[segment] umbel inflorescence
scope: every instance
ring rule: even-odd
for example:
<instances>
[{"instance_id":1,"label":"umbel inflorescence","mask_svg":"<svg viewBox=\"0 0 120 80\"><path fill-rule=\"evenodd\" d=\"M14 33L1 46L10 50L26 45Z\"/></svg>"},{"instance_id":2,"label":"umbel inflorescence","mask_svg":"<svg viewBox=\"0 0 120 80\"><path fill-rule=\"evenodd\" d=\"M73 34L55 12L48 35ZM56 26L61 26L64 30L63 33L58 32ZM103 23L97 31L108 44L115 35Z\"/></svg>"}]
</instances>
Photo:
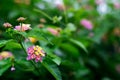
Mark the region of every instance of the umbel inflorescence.
<instances>
[{"instance_id":1,"label":"umbel inflorescence","mask_svg":"<svg viewBox=\"0 0 120 80\"><path fill-rule=\"evenodd\" d=\"M45 52L44 51L41 47L37 46L31 46L27 49L27 53L28 57L27 55L27 60L30 60L35 59L36 63L37 62L39 61L42 62L42 58L45 56Z\"/></svg>"}]
</instances>

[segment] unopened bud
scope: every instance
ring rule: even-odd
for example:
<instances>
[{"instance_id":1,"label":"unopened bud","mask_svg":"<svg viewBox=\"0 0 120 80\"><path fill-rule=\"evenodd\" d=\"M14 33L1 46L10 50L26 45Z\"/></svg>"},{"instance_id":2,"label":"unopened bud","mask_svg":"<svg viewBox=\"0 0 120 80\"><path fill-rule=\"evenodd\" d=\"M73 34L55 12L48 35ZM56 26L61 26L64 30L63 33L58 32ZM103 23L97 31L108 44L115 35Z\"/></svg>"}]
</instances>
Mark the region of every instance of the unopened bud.
<instances>
[{"instance_id":1,"label":"unopened bud","mask_svg":"<svg viewBox=\"0 0 120 80\"><path fill-rule=\"evenodd\" d=\"M11 68L11 71L14 71L15 69L15 67L13 65Z\"/></svg>"},{"instance_id":2,"label":"unopened bud","mask_svg":"<svg viewBox=\"0 0 120 80\"><path fill-rule=\"evenodd\" d=\"M45 26L43 24L39 24L38 27L39 28L43 28Z\"/></svg>"},{"instance_id":3,"label":"unopened bud","mask_svg":"<svg viewBox=\"0 0 120 80\"><path fill-rule=\"evenodd\" d=\"M62 29L60 28L55 29L59 32L61 32Z\"/></svg>"},{"instance_id":4,"label":"unopened bud","mask_svg":"<svg viewBox=\"0 0 120 80\"><path fill-rule=\"evenodd\" d=\"M42 23L46 23L46 20L43 18L41 18L40 21Z\"/></svg>"},{"instance_id":5,"label":"unopened bud","mask_svg":"<svg viewBox=\"0 0 120 80\"><path fill-rule=\"evenodd\" d=\"M19 17L17 20L18 22L22 22L26 20L27 19L23 17Z\"/></svg>"},{"instance_id":6,"label":"unopened bud","mask_svg":"<svg viewBox=\"0 0 120 80\"><path fill-rule=\"evenodd\" d=\"M4 23L3 25L5 28L9 28L13 26L11 24L7 22L8 23Z\"/></svg>"}]
</instances>

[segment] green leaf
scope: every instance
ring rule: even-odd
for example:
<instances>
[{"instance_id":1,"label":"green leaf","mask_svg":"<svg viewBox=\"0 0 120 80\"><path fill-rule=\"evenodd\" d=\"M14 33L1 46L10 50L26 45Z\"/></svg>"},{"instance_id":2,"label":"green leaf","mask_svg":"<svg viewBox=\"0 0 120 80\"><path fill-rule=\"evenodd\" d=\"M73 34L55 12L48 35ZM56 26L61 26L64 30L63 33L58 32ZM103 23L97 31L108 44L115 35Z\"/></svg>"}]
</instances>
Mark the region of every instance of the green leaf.
<instances>
[{"instance_id":1,"label":"green leaf","mask_svg":"<svg viewBox=\"0 0 120 80\"><path fill-rule=\"evenodd\" d=\"M48 54L49 56L52 60L54 62L58 65L60 65L61 61L61 58L53 54Z\"/></svg>"},{"instance_id":2,"label":"green leaf","mask_svg":"<svg viewBox=\"0 0 120 80\"><path fill-rule=\"evenodd\" d=\"M0 63L0 75L1 77L3 73L8 69L9 69L10 65L11 67L11 62L10 64L9 59L5 59L7 60L1 60Z\"/></svg>"},{"instance_id":3,"label":"green leaf","mask_svg":"<svg viewBox=\"0 0 120 80\"><path fill-rule=\"evenodd\" d=\"M27 33L25 32L18 32L19 34L26 38L27 37Z\"/></svg>"},{"instance_id":4,"label":"green leaf","mask_svg":"<svg viewBox=\"0 0 120 80\"><path fill-rule=\"evenodd\" d=\"M38 38L36 39L41 39L41 35L42 33L40 29L38 28L33 28L28 34L28 36Z\"/></svg>"},{"instance_id":5,"label":"green leaf","mask_svg":"<svg viewBox=\"0 0 120 80\"><path fill-rule=\"evenodd\" d=\"M88 75L90 72L90 70L86 68L81 68L83 69L79 69L79 70L75 72L76 77L79 77L77 78L82 77Z\"/></svg>"},{"instance_id":6,"label":"green leaf","mask_svg":"<svg viewBox=\"0 0 120 80\"><path fill-rule=\"evenodd\" d=\"M61 74L57 66L58 65L55 65L48 57L47 60L42 62L42 65L54 76L56 80L62 80Z\"/></svg>"},{"instance_id":7,"label":"green leaf","mask_svg":"<svg viewBox=\"0 0 120 80\"><path fill-rule=\"evenodd\" d=\"M72 23L68 23L66 28L64 28L68 31L76 31L76 28L74 24Z\"/></svg>"},{"instance_id":8,"label":"green leaf","mask_svg":"<svg viewBox=\"0 0 120 80\"><path fill-rule=\"evenodd\" d=\"M85 46L79 41L72 39L70 39L71 42L77 45L81 48L87 53L88 53L88 52Z\"/></svg>"},{"instance_id":9,"label":"green leaf","mask_svg":"<svg viewBox=\"0 0 120 80\"><path fill-rule=\"evenodd\" d=\"M7 44L9 42L14 41L12 40L0 40L0 48Z\"/></svg>"},{"instance_id":10,"label":"green leaf","mask_svg":"<svg viewBox=\"0 0 120 80\"><path fill-rule=\"evenodd\" d=\"M33 37L39 40L44 40L48 41L51 45L53 45L51 41L47 38L48 34L46 36L43 31L38 28L35 28L31 30L28 34L29 37Z\"/></svg>"},{"instance_id":11,"label":"green leaf","mask_svg":"<svg viewBox=\"0 0 120 80\"><path fill-rule=\"evenodd\" d=\"M15 62L18 69L19 68L20 70L27 71L34 71L34 67L30 64L31 63L23 59L19 59L18 61L17 58Z\"/></svg>"},{"instance_id":12,"label":"green leaf","mask_svg":"<svg viewBox=\"0 0 120 80\"><path fill-rule=\"evenodd\" d=\"M53 19L53 23L56 23L62 20L62 16L56 17L58 16L54 16Z\"/></svg>"},{"instance_id":13,"label":"green leaf","mask_svg":"<svg viewBox=\"0 0 120 80\"><path fill-rule=\"evenodd\" d=\"M15 49L20 49L21 48L20 44L14 41L11 41L7 43L4 49L12 50ZM13 45L14 45L14 46L13 47Z\"/></svg>"},{"instance_id":14,"label":"green leaf","mask_svg":"<svg viewBox=\"0 0 120 80\"><path fill-rule=\"evenodd\" d=\"M65 29L64 30L65 33L69 35L72 34L70 33L76 31L77 28L76 27L73 23L68 23Z\"/></svg>"},{"instance_id":15,"label":"green leaf","mask_svg":"<svg viewBox=\"0 0 120 80\"><path fill-rule=\"evenodd\" d=\"M69 43L62 43L60 46L62 50L66 52L66 54L67 54L72 57L76 58L80 55L79 50L76 48L77 47Z\"/></svg>"}]
</instances>

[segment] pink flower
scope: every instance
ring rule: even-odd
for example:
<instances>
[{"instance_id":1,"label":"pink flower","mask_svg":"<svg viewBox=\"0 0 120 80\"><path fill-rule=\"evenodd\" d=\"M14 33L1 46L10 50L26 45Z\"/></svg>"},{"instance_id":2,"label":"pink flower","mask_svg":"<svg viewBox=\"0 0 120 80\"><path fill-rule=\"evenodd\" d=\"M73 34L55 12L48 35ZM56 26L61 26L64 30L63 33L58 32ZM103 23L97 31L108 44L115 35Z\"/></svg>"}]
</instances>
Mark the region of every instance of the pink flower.
<instances>
[{"instance_id":1,"label":"pink flower","mask_svg":"<svg viewBox=\"0 0 120 80\"><path fill-rule=\"evenodd\" d=\"M55 0L54 3L56 7L60 10L65 10L65 5L64 5L62 0Z\"/></svg>"},{"instance_id":2,"label":"pink flower","mask_svg":"<svg viewBox=\"0 0 120 80\"><path fill-rule=\"evenodd\" d=\"M98 5L102 4L103 2L104 4L104 0L95 0L95 3Z\"/></svg>"},{"instance_id":3,"label":"pink flower","mask_svg":"<svg viewBox=\"0 0 120 80\"><path fill-rule=\"evenodd\" d=\"M22 26L18 25L19 26L15 26L15 30L19 31L23 31L23 32L27 30L30 30L31 29L30 24L22 24Z\"/></svg>"},{"instance_id":4,"label":"pink flower","mask_svg":"<svg viewBox=\"0 0 120 80\"><path fill-rule=\"evenodd\" d=\"M114 5L115 9L120 9L120 3L119 2L115 2Z\"/></svg>"},{"instance_id":5,"label":"pink flower","mask_svg":"<svg viewBox=\"0 0 120 80\"><path fill-rule=\"evenodd\" d=\"M91 30L92 30L93 26L93 25L90 21L86 19L82 19L80 22L80 24L86 28L86 29Z\"/></svg>"},{"instance_id":6,"label":"pink flower","mask_svg":"<svg viewBox=\"0 0 120 80\"><path fill-rule=\"evenodd\" d=\"M48 31L52 34L56 36L59 35L60 29L58 27L57 29L51 28L47 28Z\"/></svg>"},{"instance_id":7,"label":"pink flower","mask_svg":"<svg viewBox=\"0 0 120 80\"><path fill-rule=\"evenodd\" d=\"M11 57L13 57L12 53L8 51L4 51L0 53L0 60L5 59Z\"/></svg>"},{"instance_id":8,"label":"pink flower","mask_svg":"<svg viewBox=\"0 0 120 80\"><path fill-rule=\"evenodd\" d=\"M61 4L59 4L55 6L58 8L58 9L63 11L64 9L65 11L65 6Z\"/></svg>"},{"instance_id":9,"label":"pink flower","mask_svg":"<svg viewBox=\"0 0 120 80\"><path fill-rule=\"evenodd\" d=\"M0 54L0 60L4 59L3 58Z\"/></svg>"},{"instance_id":10,"label":"pink flower","mask_svg":"<svg viewBox=\"0 0 120 80\"><path fill-rule=\"evenodd\" d=\"M35 59L36 63L37 62L39 61L42 62L42 57L46 56L45 55L45 53L41 47L37 46L31 46L27 49L27 53L28 57L27 55L27 60L30 60Z\"/></svg>"}]
</instances>

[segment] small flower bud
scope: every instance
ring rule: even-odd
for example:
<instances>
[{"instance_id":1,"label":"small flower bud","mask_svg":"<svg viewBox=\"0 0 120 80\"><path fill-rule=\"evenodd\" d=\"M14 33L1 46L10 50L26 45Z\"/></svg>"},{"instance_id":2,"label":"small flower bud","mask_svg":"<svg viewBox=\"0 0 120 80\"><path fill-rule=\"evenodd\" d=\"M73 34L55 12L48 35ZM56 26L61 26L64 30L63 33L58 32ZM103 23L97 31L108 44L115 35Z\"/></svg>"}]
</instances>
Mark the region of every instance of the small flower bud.
<instances>
[{"instance_id":1,"label":"small flower bud","mask_svg":"<svg viewBox=\"0 0 120 80\"><path fill-rule=\"evenodd\" d=\"M18 22L22 22L26 20L27 19L23 17L19 17L17 20Z\"/></svg>"},{"instance_id":2,"label":"small flower bud","mask_svg":"<svg viewBox=\"0 0 120 80\"><path fill-rule=\"evenodd\" d=\"M13 65L11 68L11 71L14 71L15 69L15 67Z\"/></svg>"},{"instance_id":3,"label":"small flower bud","mask_svg":"<svg viewBox=\"0 0 120 80\"><path fill-rule=\"evenodd\" d=\"M44 26L44 24L40 24L39 23L38 28L43 28Z\"/></svg>"},{"instance_id":4,"label":"small flower bud","mask_svg":"<svg viewBox=\"0 0 120 80\"><path fill-rule=\"evenodd\" d=\"M41 18L40 21L42 23L46 23L46 20L43 18Z\"/></svg>"},{"instance_id":5,"label":"small flower bud","mask_svg":"<svg viewBox=\"0 0 120 80\"><path fill-rule=\"evenodd\" d=\"M2 25L6 28L11 28L13 26L9 23L7 22Z\"/></svg>"},{"instance_id":6,"label":"small flower bud","mask_svg":"<svg viewBox=\"0 0 120 80\"><path fill-rule=\"evenodd\" d=\"M62 29L60 28L55 29L59 32L61 32Z\"/></svg>"}]
</instances>

